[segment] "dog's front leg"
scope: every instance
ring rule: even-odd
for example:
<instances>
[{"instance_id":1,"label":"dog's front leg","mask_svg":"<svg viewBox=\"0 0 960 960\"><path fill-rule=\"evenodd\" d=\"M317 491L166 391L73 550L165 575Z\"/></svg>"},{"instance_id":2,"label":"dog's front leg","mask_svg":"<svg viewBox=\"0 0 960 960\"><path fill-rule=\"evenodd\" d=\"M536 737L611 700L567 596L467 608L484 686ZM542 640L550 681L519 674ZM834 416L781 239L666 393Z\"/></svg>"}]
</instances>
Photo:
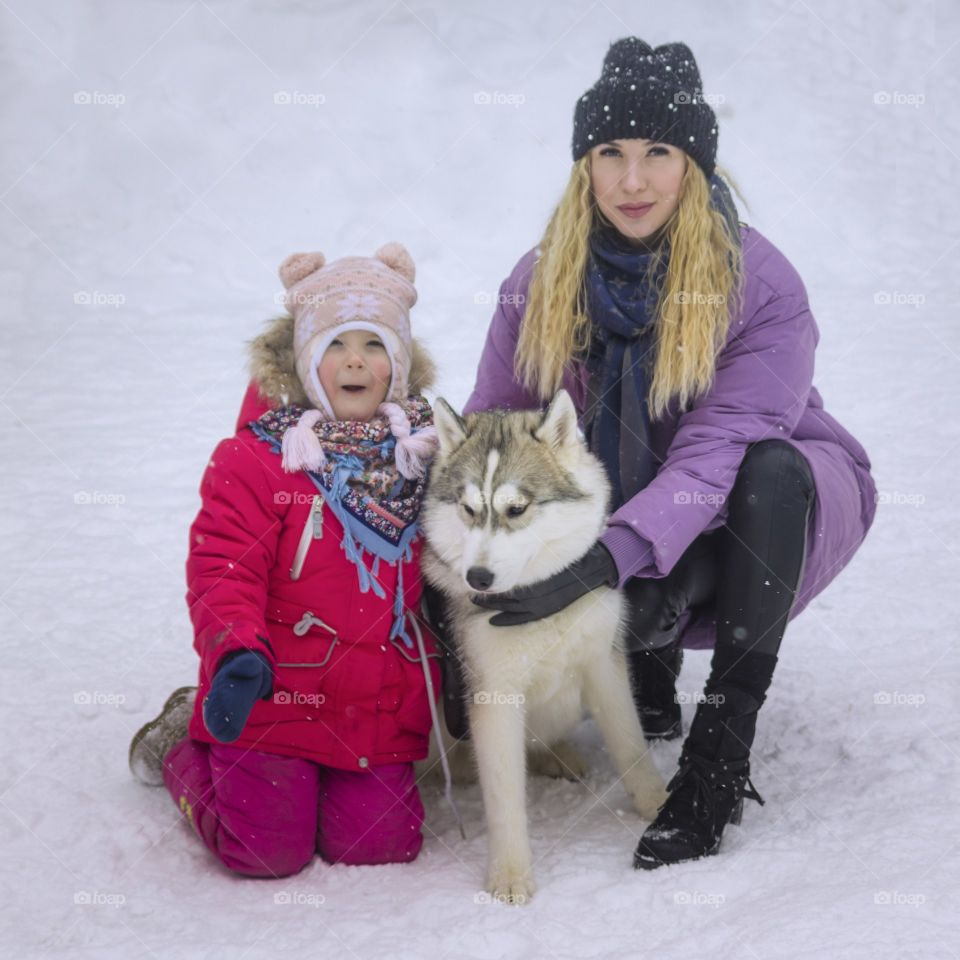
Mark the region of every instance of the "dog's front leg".
<instances>
[{"instance_id":1,"label":"dog's front leg","mask_svg":"<svg viewBox=\"0 0 960 960\"><path fill-rule=\"evenodd\" d=\"M488 827L488 860L487 889L498 901L522 905L529 900L534 891L526 812L525 720L522 696L501 691L484 691L476 694L469 705L471 734L476 756Z\"/></svg>"},{"instance_id":2,"label":"dog's front leg","mask_svg":"<svg viewBox=\"0 0 960 960\"><path fill-rule=\"evenodd\" d=\"M653 820L667 795L663 781L653 762L643 734L630 689L626 661L622 654L614 649L605 654L592 658L585 667L584 688L585 701L605 740L617 771L624 783L635 807L642 817Z\"/></svg>"}]
</instances>

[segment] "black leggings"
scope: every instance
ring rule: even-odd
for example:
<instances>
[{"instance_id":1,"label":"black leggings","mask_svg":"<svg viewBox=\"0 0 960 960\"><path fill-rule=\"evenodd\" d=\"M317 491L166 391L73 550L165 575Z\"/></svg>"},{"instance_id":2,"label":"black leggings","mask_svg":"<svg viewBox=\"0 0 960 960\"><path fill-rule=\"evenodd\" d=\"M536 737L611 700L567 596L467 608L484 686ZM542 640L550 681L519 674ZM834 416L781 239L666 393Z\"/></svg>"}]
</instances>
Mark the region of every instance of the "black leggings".
<instances>
[{"instance_id":1,"label":"black leggings","mask_svg":"<svg viewBox=\"0 0 960 960\"><path fill-rule=\"evenodd\" d=\"M624 588L632 608L625 638L628 651L664 648L677 640L678 620L686 609L703 605L713 608L717 624L717 644L777 656L803 572L806 556L808 520L817 492L807 459L787 442L774 439L749 445L728 500L729 512L726 525L696 538L664 579L634 578Z\"/></svg>"}]
</instances>

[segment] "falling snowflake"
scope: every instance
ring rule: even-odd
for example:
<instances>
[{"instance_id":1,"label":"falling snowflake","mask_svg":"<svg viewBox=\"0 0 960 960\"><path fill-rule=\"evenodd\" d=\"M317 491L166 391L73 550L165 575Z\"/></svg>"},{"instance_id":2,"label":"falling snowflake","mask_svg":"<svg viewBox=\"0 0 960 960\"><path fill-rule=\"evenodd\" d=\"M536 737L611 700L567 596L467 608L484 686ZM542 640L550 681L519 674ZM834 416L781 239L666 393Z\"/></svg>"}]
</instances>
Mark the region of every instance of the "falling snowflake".
<instances>
[{"instance_id":1,"label":"falling snowflake","mask_svg":"<svg viewBox=\"0 0 960 960\"><path fill-rule=\"evenodd\" d=\"M380 301L375 295L350 293L344 296L339 302L338 319L345 320L357 318L366 320L377 319L380 315Z\"/></svg>"}]
</instances>

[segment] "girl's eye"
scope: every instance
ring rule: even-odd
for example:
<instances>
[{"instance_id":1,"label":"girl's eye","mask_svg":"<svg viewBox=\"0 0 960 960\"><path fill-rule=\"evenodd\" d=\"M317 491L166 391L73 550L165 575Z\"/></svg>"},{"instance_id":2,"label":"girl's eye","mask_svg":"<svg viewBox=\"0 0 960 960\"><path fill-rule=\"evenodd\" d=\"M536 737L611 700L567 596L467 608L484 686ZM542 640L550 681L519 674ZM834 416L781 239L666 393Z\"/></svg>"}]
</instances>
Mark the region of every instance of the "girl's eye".
<instances>
[{"instance_id":1,"label":"girl's eye","mask_svg":"<svg viewBox=\"0 0 960 960\"><path fill-rule=\"evenodd\" d=\"M528 504L518 505L511 505L507 510L507 515L512 518L518 517L524 514L527 509Z\"/></svg>"},{"instance_id":2,"label":"girl's eye","mask_svg":"<svg viewBox=\"0 0 960 960\"><path fill-rule=\"evenodd\" d=\"M379 340L370 340L367 344L368 347L376 347L385 348L383 343Z\"/></svg>"}]
</instances>

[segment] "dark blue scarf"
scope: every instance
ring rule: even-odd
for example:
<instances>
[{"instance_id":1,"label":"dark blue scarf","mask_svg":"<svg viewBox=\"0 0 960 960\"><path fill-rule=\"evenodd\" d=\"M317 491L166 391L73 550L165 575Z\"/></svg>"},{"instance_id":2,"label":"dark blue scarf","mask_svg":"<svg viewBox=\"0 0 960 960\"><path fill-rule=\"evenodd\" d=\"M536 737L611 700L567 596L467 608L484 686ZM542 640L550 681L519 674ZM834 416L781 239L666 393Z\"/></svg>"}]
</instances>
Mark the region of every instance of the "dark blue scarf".
<instances>
[{"instance_id":1,"label":"dark blue scarf","mask_svg":"<svg viewBox=\"0 0 960 960\"><path fill-rule=\"evenodd\" d=\"M664 237L654 249L633 245L612 226L598 226L590 235L590 251L585 280L585 305L591 321L591 342L586 364L591 375L591 399L583 425L590 449L603 461L612 485L611 511L617 510L656 476L657 464L650 443L650 420L647 399L655 361L656 309L669 261L669 242ZM712 205L724 215L739 242L738 214L728 187L718 175L710 178Z\"/></svg>"}]
</instances>

